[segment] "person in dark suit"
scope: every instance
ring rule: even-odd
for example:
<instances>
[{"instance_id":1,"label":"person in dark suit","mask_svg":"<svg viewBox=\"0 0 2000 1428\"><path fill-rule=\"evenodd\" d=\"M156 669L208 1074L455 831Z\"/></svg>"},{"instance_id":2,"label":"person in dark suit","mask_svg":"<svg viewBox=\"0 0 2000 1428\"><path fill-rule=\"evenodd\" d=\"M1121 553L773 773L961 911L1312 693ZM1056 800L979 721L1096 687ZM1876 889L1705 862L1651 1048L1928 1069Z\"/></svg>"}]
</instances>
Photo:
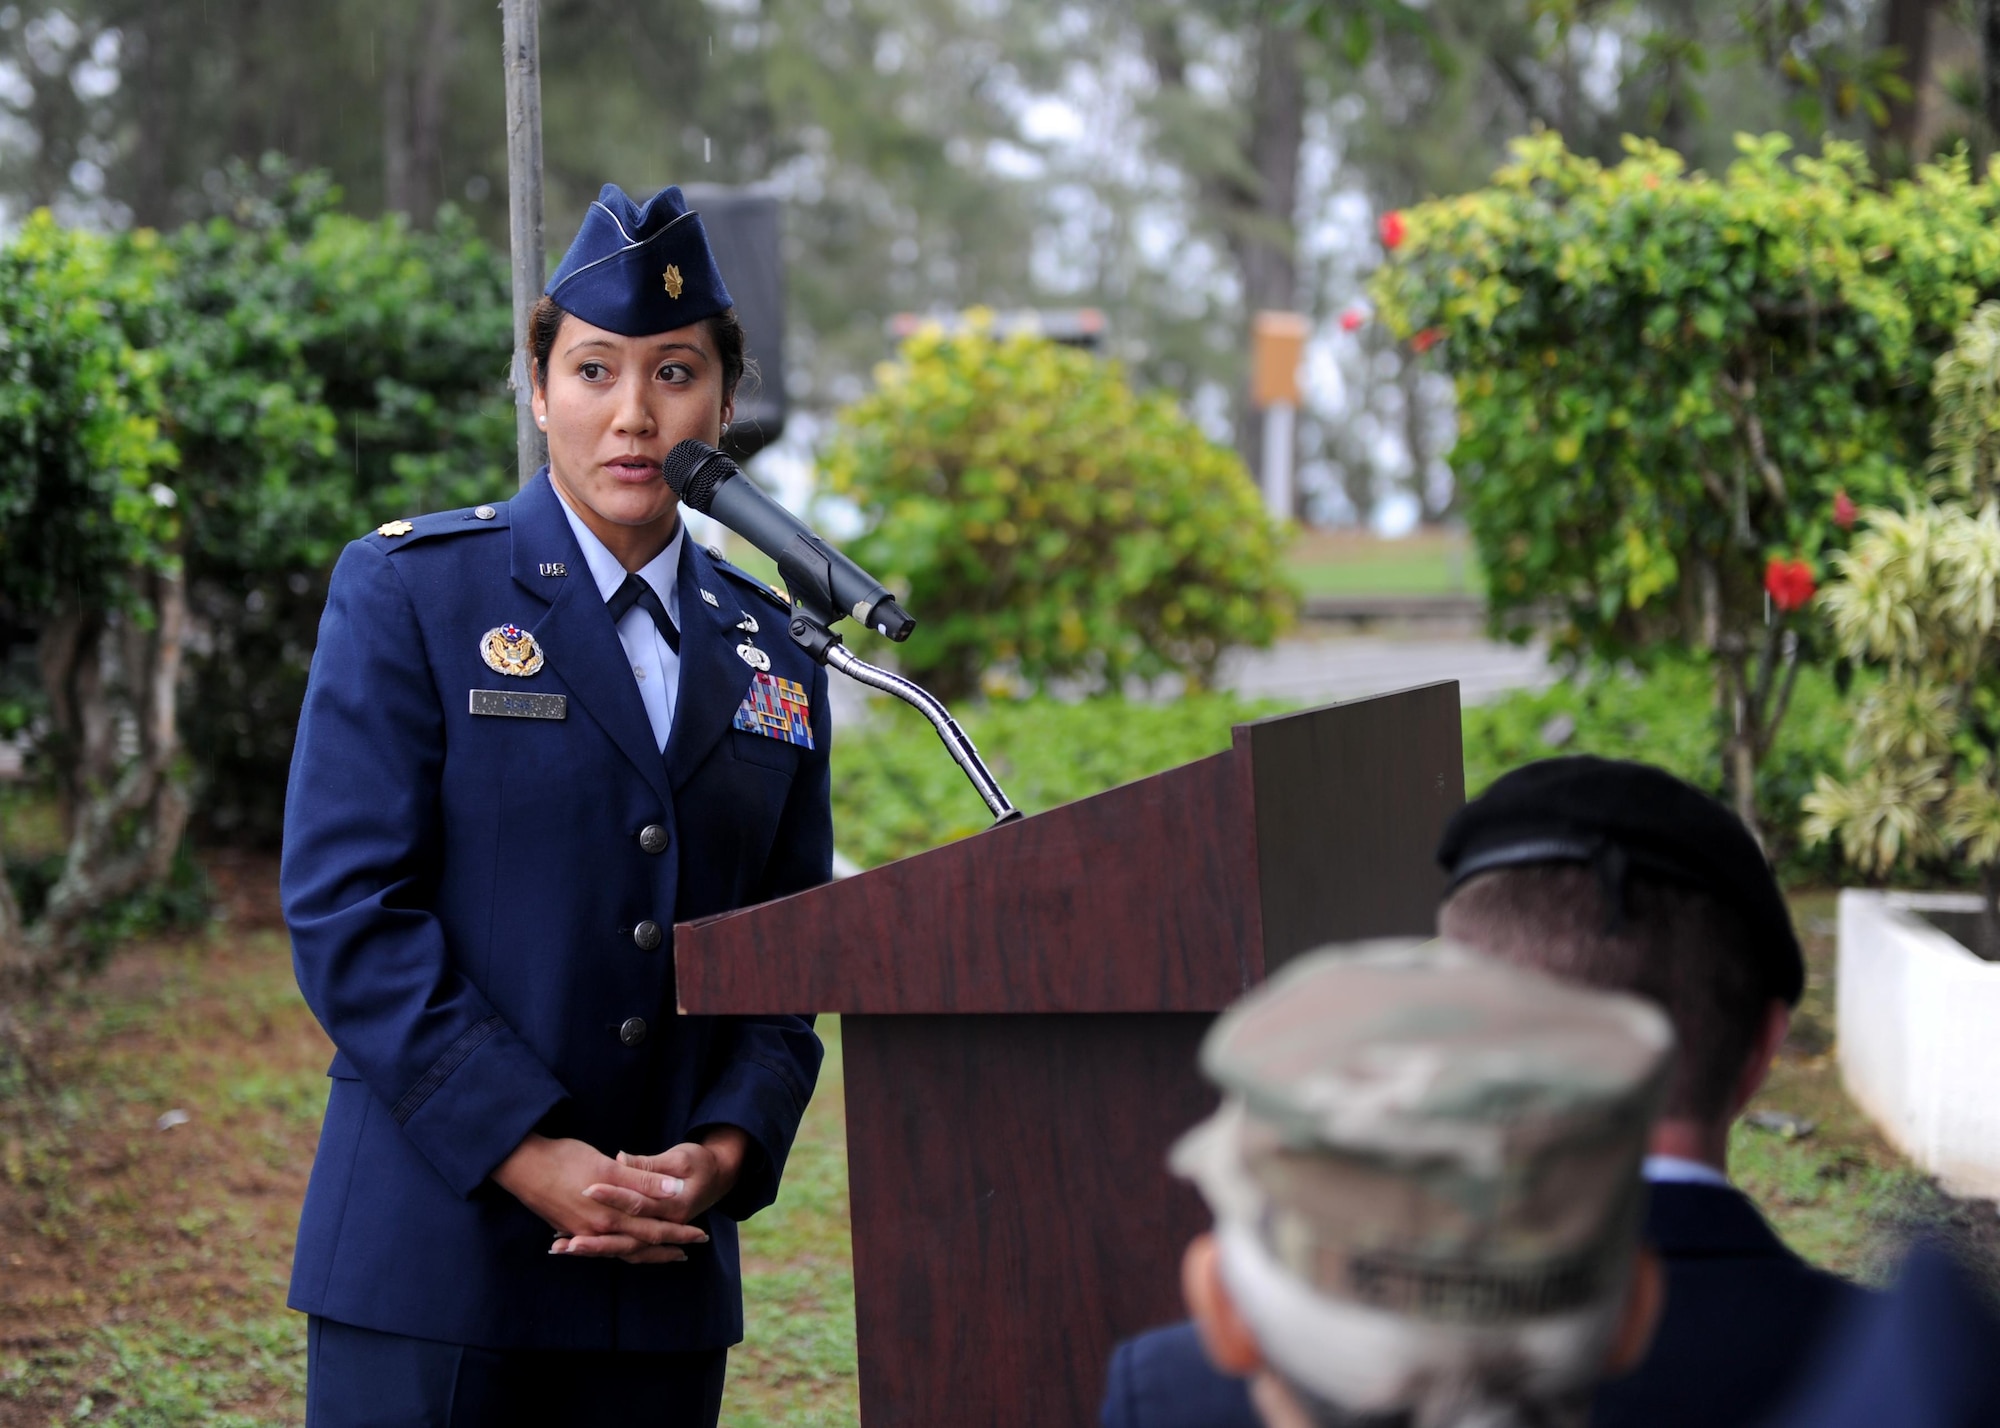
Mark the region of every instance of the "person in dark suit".
<instances>
[{"instance_id":1,"label":"person in dark suit","mask_svg":"<svg viewBox=\"0 0 2000 1428\"><path fill-rule=\"evenodd\" d=\"M1787 1248L1725 1173L1729 1128L1762 1083L1804 986L1804 961L1780 891L1754 839L1728 809L1664 771L1636 763L1573 756L1529 765L1500 779L1452 820L1438 853L1450 883L1439 916L1439 932L1498 958L1591 986L1634 993L1661 1005L1675 1026L1680 1058L1644 1169L1650 1187L1645 1231L1666 1269L1666 1309L1649 1353L1634 1371L1601 1387L1591 1413L1595 1428L1639 1428L1697 1423L1723 1428L1756 1423L1786 1398L1832 1321L1864 1294L1849 1282L1809 1266ZM1139 1335L1113 1352L1101 1421L1108 1428L1256 1428L1247 1390L1209 1367L1187 1325Z\"/></svg>"},{"instance_id":2,"label":"person in dark suit","mask_svg":"<svg viewBox=\"0 0 2000 1428\"><path fill-rule=\"evenodd\" d=\"M826 676L783 636L784 603L688 539L660 463L680 439L719 440L743 369L743 337L698 218L671 187L642 207L609 185L590 211L530 324L535 410L549 437L550 465L511 501L393 521L344 550L334 573L301 719L287 802L281 886L301 990L336 1046L326 1118L301 1220L288 1303L308 1319L309 1425L715 1424L729 1347L743 1334L736 1223L771 1203L822 1057L808 1019L677 1016L672 925L814 886L831 876Z\"/></svg>"},{"instance_id":3,"label":"person in dark suit","mask_svg":"<svg viewBox=\"0 0 2000 1428\"><path fill-rule=\"evenodd\" d=\"M1661 1011L1633 997L1576 988L1437 938L1322 948L1293 960L1223 1013L1202 1041L1200 1066L1223 1092L1221 1108L1176 1142L1168 1161L1201 1192L1215 1222L1183 1255L1182 1288L1205 1348L1219 1364L1248 1375L1257 1418L1272 1428L1582 1428L1595 1385L1642 1354L1659 1311L1659 1265L1639 1244L1640 1163L1670 1070L1673 1032Z\"/></svg>"},{"instance_id":4,"label":"person in dark suit","mask_svg":"<svg viewBox=\"0 0 2000 1428\"><path fill-rule=\"evenodd\" d=\"M2000 1421L2000 1317L1988 1286L1938 1242L1919 1241L1910 1251L1892 1287L1845 1315L1825 1342L1802 1390L1770 1428L1987 1428Z\"/></svg>"}]
</instances>

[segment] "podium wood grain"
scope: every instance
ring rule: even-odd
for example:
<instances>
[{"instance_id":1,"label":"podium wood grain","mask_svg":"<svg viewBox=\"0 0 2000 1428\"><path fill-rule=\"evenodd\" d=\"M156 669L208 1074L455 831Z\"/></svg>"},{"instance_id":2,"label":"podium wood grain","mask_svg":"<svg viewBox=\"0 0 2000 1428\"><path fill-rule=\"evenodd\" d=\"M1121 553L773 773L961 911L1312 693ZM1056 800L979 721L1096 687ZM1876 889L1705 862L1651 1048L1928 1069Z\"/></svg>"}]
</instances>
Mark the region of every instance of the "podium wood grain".
<instances>
[{"instance_id":1,"label":"podium wood grain","mask_svg":"<svg viewBox=\"0 0 2000 1428\"><path fill-rule=\"evenodd\" d=\"M1109 1349L1119 1337L1180 1316L1176 1271L1181 1248L1207 1219L1195 1194L1165 1171L1167 1147L1216 1102L1194 1062L1211 1016L1282 962L1321 943L1430 931L1441 880L1430 858L1444 823L1464 800L1457 685L1445 683L1239 726L1229 751L818 889L676 929L677 990L682 1010L697 1014L842 1013L862 1420L867 1427L1094 1423Z\"/></svg>"}]
</instances>

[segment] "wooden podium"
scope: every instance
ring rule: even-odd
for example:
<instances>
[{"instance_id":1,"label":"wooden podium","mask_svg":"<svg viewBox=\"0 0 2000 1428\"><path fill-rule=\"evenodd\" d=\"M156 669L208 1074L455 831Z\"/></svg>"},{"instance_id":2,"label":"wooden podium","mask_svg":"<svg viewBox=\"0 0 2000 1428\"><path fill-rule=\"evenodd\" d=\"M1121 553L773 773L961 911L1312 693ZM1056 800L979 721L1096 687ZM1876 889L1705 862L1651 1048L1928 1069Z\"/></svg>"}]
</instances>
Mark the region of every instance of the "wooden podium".
<instances>
[{"instance_id":1,"label":"wooden podium","mask_svg":"<svg viewBox=\"0 0 2000 1428\"><path fill-rule=\"evenodd\" d=\"M1180 1317L1179 1253L1208 1220L1196 1194L1165 1171L1167 1147L1216 1103L1194 1061L1212 1015L1289 958L1327 942L1430 931L1442 880L1431 858L1443 825L1464 799L1458 690L1450 682L1238 726L1229 751L800 895L679 926L675 943L680 1008L694 1014L838 1013L842 1016L861 1410L866 1428L1094 1424L1110 1349L1120 1337Z\"/></svg>"}]
</instances>

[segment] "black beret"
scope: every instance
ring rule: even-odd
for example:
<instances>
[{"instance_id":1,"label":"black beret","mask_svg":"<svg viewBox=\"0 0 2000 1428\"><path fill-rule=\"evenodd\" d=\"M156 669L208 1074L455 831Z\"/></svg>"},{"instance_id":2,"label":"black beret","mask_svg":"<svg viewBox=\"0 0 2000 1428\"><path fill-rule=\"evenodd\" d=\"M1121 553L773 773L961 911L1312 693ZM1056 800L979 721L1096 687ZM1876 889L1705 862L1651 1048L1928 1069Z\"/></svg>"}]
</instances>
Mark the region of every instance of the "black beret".
<instances>
[{"instance_id":1,"label":"black beret","mask_svg":"<svg viewBox=\"0 0 2000 1428\"><path fill-rule=\"evenodd\" d=\"M1571 755L1530 764L1506 774L1454 816L1436 853L1452 890L1478 874L1503 868L1555 863L1587 863L1600 868L1628 866L1705 892L1743 918L1771 995L1796 1006L1804 987L1804 962L1789 911L1761 848L1740 819L1716 800L1661 769L1641 763Z\"/></svg>"}]
</instances>

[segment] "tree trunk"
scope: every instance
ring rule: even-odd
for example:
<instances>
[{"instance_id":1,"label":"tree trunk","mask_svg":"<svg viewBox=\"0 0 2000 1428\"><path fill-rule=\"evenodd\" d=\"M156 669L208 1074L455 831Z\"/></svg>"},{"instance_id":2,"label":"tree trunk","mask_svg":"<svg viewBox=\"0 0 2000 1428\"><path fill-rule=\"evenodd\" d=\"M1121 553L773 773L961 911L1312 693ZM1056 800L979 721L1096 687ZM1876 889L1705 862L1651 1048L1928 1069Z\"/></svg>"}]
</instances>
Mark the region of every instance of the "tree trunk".
<instances>
[{"instance_id":1,"label":"tree trunk","mask_svg":"<svg viewBox=\"0 0 2000 1428\"><path fill-rule=\"evenodd\" d=\"M384 53L381 59L382 90L383 210L413 215L411 131L411 47L400 35L384 34Z\"/></svg>"},{"instance_id":2,"label":"tree trunk","mask_svg":"<svg viewBox=\"0 0 2000 1428\"><path fill-rule=\"evenodd\" d=\"M1214 218L1235 264L1243 288L1242 349L1247 358L1251 320L1258 309L1297 310L1300 298L1294 221L1304 123L1304 78L1299 51L1305 37L1297 25L1282 22L1276 5L1258 6L1255 65L1247 76L1249 125L1241 147L1220 164L1210 154L1191 155L1187 167L1198 188L1201 210ZM1142 25L1141 40L1160 91L1185 93L1188 88L1187 59L1173 13L1155 11ZM1235 425L1238 449L1255 479L1262 463L1262 430L1249 402L1247 383L1238 395ZM1214 121L1225 133L1235 128L1235 114L1216 110Z\"/></svg>"},{"instance_id":3,"label":"tree trunk","mask_svg":"<svg viewBox=\"0 0 2000 1428\"><path fill-rule=\"evenodd\" d=\"M1911 90L1908 99L1890 99L1887 124L1882 135L1883 156L1889 169L1906 171L1921 157L1924 90L1929 78L1931 55L1930 35L1932 14L1937 0L1889 0L1885 7L1884 47L1899 51L1901 58L1896 71Z\"/></svg>"},{"instance_id":4,"label":"tree trunk","mask_svg":"<svg viewBox=\"0 0 2000 1428\"><path fill-rule=\"evenodd\" d=\"M37 649L41 685L49 704L49 732L43 743L54 765L60 822L66 839L73 835L80 809L88 802L90 786L106 782L115 764L115 727L105 696L102 642L106 627L103 611L64 609L43 630Z\"/></svg>"},{"instance_id":5,"label":"tree trunk","mask_svg":"<svg viewBox=\"0 0 2000 1428\"><path fill-rule=\"evenodd\" d=\"M41 654L57 740L51 746L68 799L65 862L39 921L23 928L20 913L9 891L0 885L0 1002L61 965L86 918L102 906L165 880L185 830L191 805L174 774L180 751L176 707L187 615L182 576L155 573L136 577L149 598L150 624L127 615L110 645L116 657L111 679L105 668L107 622L97 612L65 613L44 632ZM129 760L119 759L121 723L133 749Z\"/></svg>"},{"instance_id":6,"label":"tree trunk","mask_svg":"<svg viewBox=\"0 0 2000 1428\"><path fill-rule=\"evenodd\" d=\"M1259 19L1258 56L1251 99L1251 126L1247 156L1254 184L1234 184L1229 242L1242 279L1245 304L1244 351L1248 351L1248 324L1258 310L1299 311L1300 301L1295 221L1304 121L1304 83L1299 58L1300 33L1296 26L1282 24L1270 7L1264 7ZM1264 430L1251 405L1247 379L1239 404L1237 446L1254 478L1261 474Z\"/></svg>"},{"instance_id":7,"label":"tree trunk","mask_svg":"<svg viewBox=\"0 0 2000 1428\"><path fill-rule=\"evenodd\" d=\"M1988 154L2000 148L2000 0L1984 0L1981 10L1981 54L1983 111L1988 131Z\"/></svg>"},{"instance_id":8,"label":"tree trunk","mask_svg":"<svg viewBox=\"0 0 2000 1428\"><path fill-rule=\"evenodd\" d=\"M1425 424L1428 412L1424 404L1424 370L1416 356L1405 353L1397 375L1397 384L1401 392L1403 437L1411 466L1409 481L1411 493L1417 503L1420 523L1427 526L1439 524L1449 516L1455 504L1455 489L1438 494L1432 492L1429 480L1430 467L1435 456Z\"/></svg>"},{"instance_id":9,"label":"tree trunk","mask_svg":"<svg viewBox=\"0 0 2000 1428\"><path fill-rule=\"evenodd\" d=\"M388 46L382 65L383 91L384 209L406 214L415 225L428 226L443 198L443 154L445 122L448 111L448 81L460 47L452 0L426 0L422 11L403 33L392 31L383 36Z\"/></svg>"},{"instance_id":10,"label":"tree trunk","mask_svg":"<svg viewBox=\"0 0 2000 1428\"><path fill-rule=\"evenodd\" d=\"M1756 777L1758 740L1747 682L1746 656L1740 639L1725 639L1717 653L1719 709L1725 785L1731 805L1761 845L1763 841L1756 810Z\"/></svg>"}]
</instances>

